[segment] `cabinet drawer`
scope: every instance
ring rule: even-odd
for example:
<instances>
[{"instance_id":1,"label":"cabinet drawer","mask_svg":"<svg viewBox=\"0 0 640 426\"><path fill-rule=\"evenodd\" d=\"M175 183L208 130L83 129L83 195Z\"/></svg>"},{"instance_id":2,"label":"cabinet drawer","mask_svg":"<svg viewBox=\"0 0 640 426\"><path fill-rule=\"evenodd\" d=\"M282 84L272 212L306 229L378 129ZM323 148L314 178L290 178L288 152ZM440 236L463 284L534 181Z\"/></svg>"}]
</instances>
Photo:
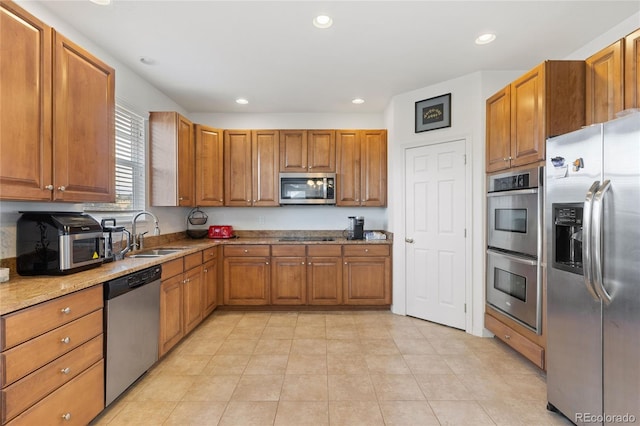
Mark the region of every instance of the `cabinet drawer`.
<instances>
[{"instance_id":1,"label":"cabinet drawer","mask_svg":"<svg viewBox=\"0 0 640 426\"><path fill-rule=\"evenodd\" d=\"M498 338L514 349L532 362L541 369L544 369L544 349L526 338L522 335L503 323L499 321L490 315L485 314L485 327L493 333Z\"/></svg>"},{"instance_id":2,"label":"cabinet drawer","mask_svg":"<svg viewBox=\"0 0 640 426\"><path fill-rule=\"evenodd\" d=\"M388 245L343 245L343 256L389 256L390 250Z\"/></svg>"},{"instance_id":3,"label":"cabinet drawer","mask_svg":"<svg viewBox=\"0 0 640 426\"><path fill-rule=\"evenodd\" d=\"M273 245L271 248L272 256L277 257L275 256L286 257L305 257L305 246L300 244L295 245Z\"/></svg>"},{"instance_id":4,"label":"cabinet drawer","mask_svg":"<svg viewBox=\"0 0 640 426\"><path fill-rule=\"evenodd\" d=\"M162 272L161 279L164 280L172 277L182 273L184 269L184 265L183 258L179 258L166 262L162 264Z\"/></svg>"},{"instance_id":5,"label":"cabinet drawer","mask_svg":"<svg viewBox=\"0 0 640 426\"><path fill-rule=\"evenodd\" d=\"M88 315L6 351L0 354L0 389L12 383L53 360L77 347L103 332L103 313L101 309Z\"/></svg>"},{"instance_id":6,"label":"cabinet drawer","mask_svg":"<svg viewBox=\"0 0 640 426\"><path fill-rule=\"evenodd\" d=\"M206 262L217 257L217 247L213 247L202 251L203 261L204 264Z\"/></svg>"},{"instance_id":7,"label":"cabinet drawer","mask_svg":"<svg viewBox=\"0 0 640 426\"><path fill-rule=\"evenodd\" d=\"M202 252L196 252L198 253L191 254L184 257L184 270L186 271L202 264Z\"/></svg>"},{"instance_id":8,"label":"cabinet drawer","mask_svg":"<svg viewBox=\"0 0 640 426\"><path fill-rule=\"evenodd\" d=\"M237 246L224 246L224 256L232 256L236 257L249 256L270 256L270 245L239 245Z\"/></svg>"},{"instance_id":9,"label":"cabinet drawer","mask_svg":"<svg viewBox=\"0 0 640 426\"><path fill-rule=\"evenodd\" d=\"M104 409L104 362L101 360L84 372L51 394L7 424L13 426L26 425L86 425Z\"/></svg>"},{"instance_id":10,"label":"cabinet drawer","mask_svg":"<svg viewBox=\"0 0 640 426\"><path fill-rule=\"evenodd\" d=\"M50 393L71 380L92 365L103 358L103 336L102 334L48 364L2 390L1 396L5 409L2 414L1 423L5 423Z\"/></svg>"},{"instance_id":11,"label":"cabinet drawer","mask_svg":"<svg viewBox=\"0 0 640 426\"><path fill-rule=\"evenodd\" d=\"M310 256L335 257L341 257L341 245L326 245L322 244L320 245L311 245L307 246L307 255Z\"/></svg>"},{"instance_id":12,"label":"cabinet drawer","mask_svg":"<svg viewBox=\"0 0 640 426\"><path fill-rule=\"evenodd\" d=\"M8 349L85 315L103 307L103 294L102 285L99 285L77 292L0 317L0 350Z\"/></svg>"}]
</instances>

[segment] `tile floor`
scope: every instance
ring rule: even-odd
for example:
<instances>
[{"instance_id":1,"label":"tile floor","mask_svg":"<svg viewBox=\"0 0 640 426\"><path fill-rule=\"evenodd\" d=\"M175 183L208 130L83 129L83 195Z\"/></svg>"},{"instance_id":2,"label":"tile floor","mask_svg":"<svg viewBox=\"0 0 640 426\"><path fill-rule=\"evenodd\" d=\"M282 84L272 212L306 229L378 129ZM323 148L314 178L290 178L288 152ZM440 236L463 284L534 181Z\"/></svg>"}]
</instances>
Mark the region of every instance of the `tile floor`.
<instances>
[{"instance_id":1,"label":"tile floor","mask_svg":"<svg viewBox=\"0 0 640 426\"><path fill-rule=\"evenodd\" d=\"M473 337L461 331L413 318L394 315L388 312L309 312L275 313L222 311L214 313L94 421L94 425L320 425L559 425L570 424L567 420L546 410L546 387L544 374L514 351L495 339Z\"/></svg>"}]
</instances>

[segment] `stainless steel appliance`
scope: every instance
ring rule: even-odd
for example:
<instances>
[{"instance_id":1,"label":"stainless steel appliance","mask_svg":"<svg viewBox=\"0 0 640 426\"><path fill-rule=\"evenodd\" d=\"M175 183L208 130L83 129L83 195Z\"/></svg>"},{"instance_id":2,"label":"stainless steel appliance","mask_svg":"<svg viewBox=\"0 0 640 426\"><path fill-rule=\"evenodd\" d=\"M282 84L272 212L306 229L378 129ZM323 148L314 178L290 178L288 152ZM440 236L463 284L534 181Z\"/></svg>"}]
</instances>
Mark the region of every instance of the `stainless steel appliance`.
<instances>
[{"instance_id":1,"label":"stainless steel appliance","mask_svg":"<svg viewBox=\"0 0 640 426\"><path fill-rule=\"evenodd\" d=\"M488 192L487 197L487 260L486 295L488 304L538 334L541 334L542 312L542 264L542 237L543 193L541 189L543 182L543 168L535 167L528 169L488 176L487 181Z\"/></svg>"},{"instance_id":2,"label":"stainless steel appliance","mask_svg":"<svg viewBox=\"0 0 640 426\"><path fill-rule=\"evenodd\" d=\"M107 263L116 260L122 260L127 252L130 250L131 240L131 233L123 226L116 226L116 219L112 218L101 220L101 225L103 229L103 241L104 247L103 252L104 262ZM106 225L109 223L113 225Z\"/></svg>"},{"instance_id":3,"label":"stainless steel appliance","mask_svg":"<svg viewBox=\"0 0 640 426\"><path fill-rule=\"evenodd\" d=\"M21 275L53 275L68 274L100 266L103 261L104 251L102 226L94 219L88 215L76 212L21 212L22 214L17 223L16 238L17 272Z\"/></svg>"},{"instance_id":4,"label":"stainless steel appliance","mask_svg":"<svg viewBox=\"0 0 640 426\"><path fill-rule=\"evenodd\" d=\"M335 173L280 173L280 187L279 191L280 197L280 204L285 205L307 204L324 205L336 204L335 189Z\"/></svg>"},{"instance_id":5,"label":"stainless steel appliance","mask_svg":"<svg viewBox=\"0 0 640 426\"><path fill-rule=\"evenodd\" d=\"M105 357L105 405L109 405L113 401L152 366L158 359L161 266L155 266L108 282L104 283L105 307L104 311L105 323L104 349Z\"/></svg>"},{"instance_id":6,"label":"stainless steel appliance","mask_svg":"<svg viewBox=\"0 0 640 426\"><path fill-rule=\"evenodd\" d=\"M347 234L346 238L349 240L360 240L364 239L364 216L349 216L348 218L349 222L348 223Z\"/></svg>"},{"instance_id":7,"label":"stainless steel appliance","mask_svg":"<svg viewBox=\"0 0 640 426\"><path fill-rule=\"evenodd\" d=\"M547 388L548 408L558 410L576 424L597 424L634 423L640 420L640 280L640 114L636 113L602 124L595 125L547 140L546 233L551 236L547 243L547 306L548 314L547 359Z\"/></svg>"}]
</instances>

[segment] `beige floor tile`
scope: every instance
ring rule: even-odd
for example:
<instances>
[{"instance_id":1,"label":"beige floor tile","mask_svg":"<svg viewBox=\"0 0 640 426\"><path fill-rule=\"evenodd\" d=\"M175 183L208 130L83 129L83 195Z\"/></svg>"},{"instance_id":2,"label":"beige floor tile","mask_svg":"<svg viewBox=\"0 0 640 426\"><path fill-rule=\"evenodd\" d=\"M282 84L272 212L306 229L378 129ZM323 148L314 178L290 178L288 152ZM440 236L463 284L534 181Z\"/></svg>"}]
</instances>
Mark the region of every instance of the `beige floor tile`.
<instances>
[{"instance_id":1,"label":"beige floor tile","mask_svg":"<svg viewBox=\"0 0 640 426\"><path fill-rule=\"evenodd\" d=\"M288 355L252 355L244 372L245 375L283 374L285 373L288 361Z\"/></svg>"},{"instance_id":2,"label":"beige floor tile","mask_svg":"<svg viewBox=\"0 0 640 426\"><path fill-rule=\"evenodd\" d=\"M363 349L358 339L330 339L326 341L327 349L327 353L332 354L363 354Z\"/></svg>"},{"instance_id":3,"label":"beige floor tile","mask_svg":"<svg viewBox=\"0 0 640 426\"><path fill-rule=\"evenodd\" d=\"M326 339L358 339L357 328L353 325L344 325L346 326L338 325L334 326L326 326Z\"/></svg>"},{"instance_id":4,"label":"beige floor tile","mask_svg":"<svg viewBox=\"0 0 640 426\"><path fill-rule=\"evenodd\" d=\"M202 374L213 375L239 375L243 373L247 365L251 355L214 355L204 369Z\"/></svg>"},{"instance_id":5,"label":"beige floor tile","mask_svg":"<svg viewBox=\"0 0 640 426\"><path fill-rule=\"evenodd\" d=\"M376 401L329 401L329 418L331 426L369 426L384 425L384 423L379 405Z\"/></svg>"},{"instance_id":6,"label":"beige floor tile","mask_svg":"<svg viewBox=\"0 0 640 426\"><path fill-rule=\"evenodd\" d=\"M379 325L376 327L358 327L357 329L358 335L360 339L392 339L391 334L387 330L387 329Z\"/></svg>"},{"instance_id":7,"label":"beige floor tile","mask_svg":"<svg viewBox=\"0 0 640 426\"><path fill-rule=\"evenodd\" d=\"M294 339L326 339L326 328L323 326L302 326L298 325L295 329L294 334Z\"/></svg>"},{"instance_id":8,"label":"beige floor tile","mask_svg":"<svg viewBox=\"0 0 640 426\"><path fill-rule=\"evenodd\" d=\"M473 400L475 395L464 385L456 375L452 374L417 374L415 377L427 400Z\"/></svg>"},{"instance_id":9,"label":"beige floor tile","mask_svg":"<svg viewBox=\"0 0 640 426\"><path fill-rule=\"evenodd\" d=\"M407 364L404 360L403 356L399 355L366 355L365 358L370 373L387 374L410 374L411 372Z\"/></svg>"},{"instance_id":10,"label":"beige floor tile","mask_svg":"<svg viewBox=\"0 0 640 426\"><path fill-rule=\"evenodd\" d=\"M499 374L542 374L542 371L532 363L521 355L510 349L508 350L500 350L492 352L485 352L475 353L475 356L493 367L491 368ZM496 358L500 360L500 362L496 362Z\"/></svg>"},{"instance_id":11,"label":"beige floor tile","mask_svg":"<svg viewBox=\"0 0 640 426\"><path fill-rule=\"evenodd\" d=\"M326 316L325 323L328 328L350 326L355 326L355 321L353 315L349 314L328 314Z\"/></svg>"},{"instance_id":12,"label":"beige floor tile","mask_svg":"<svg viewBox=\"0 0 640 426\"><path fill-rule=\"evenodd\" d=\"M475 400L500 400L518 398L520 395L514 395L510 386L504 380L501 376L492 374L481 373L479 374L472 374L456 375L462 382L472 393Z\"/></svg>"},{"instance_id":13,"label":"beige floor tile","mask_svg":"<svg viewBox=\"0 0 640 426\"><path fill-rule=\"evenodd\" d=\"M390 338L378 339L360 339L360 343L364 354L369 355L400 355L400 352L393 339L389 337Z\"/></svg>"},{"instance_id":14,"label":"beige floor tile","mask_svg":"<svg viewBox=\"0 0 640 426\"><path fill-rule=\"evenodd\" d=\"M324 314L309 312L299 313L296 323L297 327L326 327L326 315Z\"/></svg>"},{"instance_id":15,"label":"beige floor tile","mask_svg":"<svg viewBox=\"0 0 640 426\"><path fill-rule=\"evenodd\" d=\"M292 343L291 350L291 354L298 354L321 355L326 355L327 351L327 346L325 338L306 338L304 339L294 339Z\"/></svg>"},{"instance_id":16,"label":"beige floor tile","mask_svg":"<svg viewBox=\"0 0 640 426\"><path fill-rule=\"evenodd\" d=\"M292 354L290 354L287 366L286 374L327 374L327 355Z\"/></svg>"},{"instance_id":17,"label":"beige floor tile","mask_svg":"<svg viewBox=\"0 0 640 426\"><path fill-rule=\"evenodd\" d=\"M223 340L230 334L234 327L234 325L220 325L216 323L216 327L208 326L210 327L202 326L204 327L199 327L191 333L190 337L197 339L204 339Z\"/></svg>"},{"instance_id":18,"label":"beige floor tile","mask_svg":"<svg viewBox=\"0 0 640 426\"><path fill-rule=\"evenodd\" d=\"M166 402L175 401L180 401L194 382L197 376L182 376L160 375L152 379L135 397L133 401L137 402L144 401L162 401Z\"/></svg>"},{"instance_id":19,"label":"beige floor tile","mask_svg":"<svg viewBox=\"0 0 640 426\"><path fill-rule=\"evenodd\" d=\"M199 376L189 388L182 398L182 401L200 402L211 401L222 401L227 402L230 400L240 378L240 375L222 375L218 376Z\"/></svg>"},{"instance_id":20,"label":"beige floor tile","mask_svg":"<svg viewBox=\"0 0 640 426\"><path fill-rule=\"evenodd\" d=\"M329 375L328 379L329 399L333 401L376 401L376 396L371 379L366 373L361 375Z\"/></svg>"},{"instance_id":21,"label":"beige floor tile","mask_svg":"<svg viewBox=\"0 0 640 426\"><path fill-rule=\"evenodd\" d=\"M497 425L511 426L512 425L529 425L534 426L557 425L571 425L572 423L561 415L546 410L546 401L540 401L516 400L504 401L490 400L488 401L479 401L479 403Z\"/></svg>"},{"instance_id":22,"label":"beige floor tile","mask_svg":"<svg viewBox=\"0 0 640 426\"><path fill-rule=\"evenodd\" d=\"M420 338L414 339L413 338L407 339L400 339L394 337L394 341L397 347L401 354L406 355L419 355L436 354L436 352L432 345L424 338Z\"/></svg>"},{"instance_id":23,"label":"beige floor tile","mask_svg":"<svg viewBox=\"0 0 640 426\"><path fill-rule=\"evenodd\" d=\"M444 326L426 321L421 321L414 325L423 335L425 337L429 339L454 339L458 338L466 333L464 331Z\"/></svg>"},{"instance_id":24,"label":"beige floor tile","mask_svg":"<svg viewBox=\"0 0 640 426\"><path fill-rule=\"evenodd\" d=\"M241 319L237 322L236 327L261 327L259 326L265 327L270 319L271 313L264 312L260 313L245 313Z\"/></svg>"},{"instance_id":25,"label":"beige floor tile","mask_svg":"<svg viewBox=\"0 0 640 426\"><path fill-rule=\"evenodd\" d=\"M133 426L146 425L150 426L163 424L166 421L177 404L177 402L155 401L146 401L142 402L128 402L122 409L109 423L109 425L119 426L124 425L129 425Z\"/></svg>"},{"instance_id":26,"label":"beige floor tile","mask_svg":"<svg viewBox=\"0 0 640 426\"><path fill-rule=\"evenodd\" d=\"M280 401L324 401L328 400L328 379L327 375L297 375L289 374L285 376Z\"/></svg>"},{"instance_id":27,"label":"beige floor tile","mask_svg":"<svg viewBox=\"0 0 640 426\"><path fill-rule=\"evenodd\" d=\"M441 425L457 425L461 426L472 425L495 425L493 421L480 405L475 401L428 401Z\"/></svg>"},{"instance_id":28,"label":"beige floor tile","mask_svg":"<svg viewBox=\"0 0 640 426\"><path fill-rule=\"evenodd\" d=\"M239 381L232 396L232 401L278 401L280 397L284 375L243 375Z\"/></svg>"},{"instance_id":29,"label":"beige floor tile","mask_svg":"<svg viewBox=\"0 0 640 426\"><path fill-rule=\"evenodd\" d=\"M295 327L291 326L266 326L260 338L265 339L289 339L287 340L293 339L294 335Z\"/></svg>"},{"instance_id":30,"label":"beige floor tile","mask_svg":"<svg viewBox=\"0 0 640 426\"><path fill-rule=\"evenodd\" d=\"M412 374L397 375L391 374L372 374L371 377L378 401L415 401L426 400L416 380Z\"/></svg>"},{"instance_id":31,"label":"beige floor tile","mask_svg":"<svg viewBox=\"0 0 640 426\"><path fill-rule=\"evenodd\" d=\"M233 340L237 339L248 340L259 339L261 336L265 327L261 326L244 327L236 326L231 332L226 339L228 340L232 339Z\"/></svg>"},{"instance_id":32,"label":"beige floor tile","mask_svg":"<svg viewBox=\"0 0 640 426\"><path fill-rule=\"evenodd\" d=\"M469 353L467 354L455 354L443 355L442 357L451 370L456 374L475 374L479 373L494 374L499 374L493 367L498 364L494 358L489 362L478 358L474 353Z\"/></svg>"},{"instance_id":33,"label":"beige floor tile","mask_svg":"<svg viewBox=\"0 0 640 426\"><path fill-rule=\"evenodd\" d=\"M471 354L473 353L466 344L466 342L460 339L450 338L429 338L429 342L434 348L436 352L441 355Z\"/></svg>"},{"instance_id":34,"label":"beige floor tile","mask_svg":"<svg viewBox=\"0 0 640 426\"><path fill-rule=\"evenodd\" d=\"M403 355L404 359L413 374L452 374L453 372L445 361L446 357L439 355Z\"/></svg>"},{"instance_id":35,"label":"beige floor tile","mask_svg":"<svg viewBox=\"0 0 640 426\"><path fill-rule=\"evenodd\" d=\"M267 327L295 327L297 322L298 312L288 312L286 313L272 313L267 323Z\"/></svg>"},{"instance_id":36,"label":"beige floor tile","mask_svg":"<svg viewBox=\"0 0 640 426\"><path fill-rule=\"evenodd\" d=\"M267 338L263 338L259 340L256 347L254 351L254 355L288 355L291 350L292 339Z\"/></svg>"},{"instance_id":37,"label":"beige floor tile","mask_svg":"<svg viewBox=\"0 0 640 426\"><path fill-rule=\"evenodd\" d=\"M275 426L329 426L328 406L328 402L312 401L285 401L281 400L278 405L275 421Z\"/></svg>"},{"instance_id":38,"label":"beige floor tile","mask_svg":"<svg viewBox=\"0 0 640 426\"><path fill-rule=\"evenodd\" d=\"M273 424L276 414L278 403L274 401L231 401L228 405L219 422L219 426L263 426Z\"/></svg>"},{"instance_id":39,"label":"beige floor tile","mask_svg":"<svg viewBox=\"0 0 640 426\"><path fill-rule=\"evenodd\" d=\"M513 397L524 400L541 401L547 402L547 392L545 379L538 375L532 375L502 374L500 375L510 388Z\"/></svg>"},{"instance_id":40,"label":"beige floor tile","mask_svg":"<svg viewBox=\"0 0 640 426\"><path fill-rule=\"evenodd\" d=\"M224 339L220 338L216 339L212 338L199 338L197 339L191 339L183 344L180 345L179 352L180 354L189 355L214 355L223 343Z\"/></svg>"},{"instance_id":41,"label":"beige floor tile","mask_svg":"<svg viewBox=\"0 0 640 426\"><path fill-rule=\"evenodd\" d=\"M126 406L127 406L128 402L121 398L114 401L107 407L95 418L90 422L90 426L100 426L108 424L112 420L113 420L118 413Z\"/></svg>"},{"instance_id":42,"label":"beige floor tile","mask_svg":"<svg viewBox=\"0 0 640 426\"><path fill-rule=\"evenodd\" d=\"M427 402L423 401L381 401L379 404L381 409L385 425L390 426L415 426L438 425L440 424Z\"/></svg>"},{"instance_id":43,"label":"beige floor tile","mask_svg":"<svg viewBox=\"0 0 640 426\"><path fill-rule=\"evenodd\" d=\"M330 354L327 355L327 365L329 374L367 374L369 373L364 355L360 354Z\"/></svg>"},{"instance_id":44,"label":"beige floor tile","mask_svg":"<svg viewBox=\"0 0 640 426\"><path fill-rule=\"evenodd\" d=\"M198 426L217 425L226 407L226 403L220 402L204 402L185 401L179 402L169 417L164 424L167 426L180 426L189 425Z\"/></svg>"},{"instance_id":45,"label":"beige floor tile","mask_svg":"<svg viewBox=\"0 0 640 426\"><path fill-rule=\"evenodd\" d=\"M251 355L253 352L257 344L258 340L236 339L238 340L226 340L217 351L216 355Z\"/></svg>"},{"instance_id":46,"label":"beige floor tile","mask_svg":"<svg viewBox=\"0 0 640 426\"><path fill-rule=\"evenodd\" d=\"M392 326L388 329L389 335L396 340L407 340L424 339L423 335L417 328L412 326L403 325L401 326Z\"/></svg>"},{"instance_id":47,"label":"beige floor tile","mask_svg":"<svg viewBox=\"0 0 640 426\"><path fill-rule=\"evenodd\" d=\"M211 359L213 355L197 355L185 354L181 352L173 352L158 366L157 373L159 375L170 375L174 376L187 375L197 375L201 374Z\"/></svg>"}]
</instances>

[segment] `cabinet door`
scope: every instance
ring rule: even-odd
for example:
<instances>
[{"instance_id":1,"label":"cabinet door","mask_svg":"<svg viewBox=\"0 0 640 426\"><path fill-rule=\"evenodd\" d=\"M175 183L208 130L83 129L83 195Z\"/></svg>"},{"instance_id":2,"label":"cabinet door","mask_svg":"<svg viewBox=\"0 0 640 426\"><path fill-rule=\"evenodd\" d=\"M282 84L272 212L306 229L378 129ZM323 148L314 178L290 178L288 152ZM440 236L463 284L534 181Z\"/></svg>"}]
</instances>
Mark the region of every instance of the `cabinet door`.
<instances>
[{"instance_id":1,"label":"cabinet door","mask_svg":"<svg viewBox=\"0 0 640 426\"><path fill-rule=\"evenodd\" d=\"M273 257L271 264L271 304L278 305L301 305L306 304L306 261L305 257Z\"/></svg>"},{"instance_id":2,"label":"cabinet door","mask_svg":"<svg viewBox=\"0 0 640 426\"><path fill-rule=\"evenodd\" d=\"M604 122L615 118L615 114L623 109L623 65L622 52L623 40L620 40L586 59L586 125Z\"/></svg>"},{"instance_id":3,"label":"cabinet door","mask_svg":"<svg viewBox=\"0 0 640 426\"><path fill-rule=\"evenodd\" d=\"M196 200L195 205L202 206L224 206L223 169L223 135L222 130L199 125L195 125L196 154L195 158L196 168Z\"/></svg>"},{"instance_id":4,"label":"cabinet door","mask_svg":"<svg viewBox=\"0 0 640 426\"><path fill-rule=\"evenodd\" d=\"M204 302L203 313L203 318L205 317L215 309L217 305L217 293L218 289L217 282L218 282L217 277L218 270L217 263L217 259L214 259L207 262L203 265L203 291L204 293L203 298Z\"/></svg>"},{"instance_id":5,"label":"cabinet door","mask_svg":"<svg viewBox=\"0 0 640 426\"><path fill-rule=\"evenodd\" d=\"M356 130L336 130L336 147L337 151L336 156L336 197L336 204L339 206L360 206L360 187L361 183L360 164L360 133Z\"/></svg>"},{"instance_id":6,"label":"cabinet door","mask_svg":"<svg viewBox=\"0 0 640 426\"><path fill-rule=\"evenodd\" d=\"M391 303L390 257L345 257L343 268L344 298L344 303L348 305L386 305Z\"/></svg>"},{"instance_id":7,"label":"cabinet door","mask_svg":"<svg viewBox=\"0 0 640 426\"><path fill-rule=\"evenodd\" d=\"M387 175L387 137L386 130L365 130L361 132L361 176L360 205L370 207L382 207L386 206L386 198L387 187L386 183Z\"/></svg>"},{"instance_id":8,"label":"cabinet door","mask_svg":"<svg viewBox=\"0 0 640 426\"><path fill-rule=\"evenodd\" d=\"M502 170L509 168L510 162L510 140L511 136L510 125L510 86L507 86L486 100L486 172L492 172Z\"/></svg>"},{"instance_id":9,"label":"cabinet door","mask_svg":"<svg viewBox=\"0 0 640 426\"><path fill-rule=\"evenodd\" d=\"M251 153L251 132L247 130L224 130L224 174L225 178L224 182L225 194L224 199L225 206L229 206L244 207L251 206L252 196L252 176Z\"/></svg>"},{"instance_id":10,"label":"cabinet door","mask_svg":"<svg viewBox=\"0 0 640 426\"><path fill-rule=\"evenodd\" d=\"M343 301L343 295L342 258L338 257L309 257L307 266L308 302L311 305L340 305Z\"/></svg>"},{"instance_id":11,"label":"cabinet door","mask_svg":"<svg viewBox=\"0 0 640 426\"><path fill-rule=\"evenodd\" d=\"M188 333L202 321L203 315L203 297L202 274L202 266L199 266L191 269L184 274L183 293L183 307L184 311L183 315L184 323L184 331L186 335Z\"/></svg>"},{"instance_id":12,"label":"cabinet door","mask_svg":"<svg viewBox=\"0 0 640 426\"><path fill-rule=\"evenodd\" d=\"M115 70L93 56L79 46L54 31L53 101L54 201L92 202L115 202Z\"/></svg>"},{"instance_id":13,"label":"cabinet door","mask_svg":"<svg viewBox=\"0 0 640 426\"><path fill-rule=\"evenodd\" d=\"M46 187L52 184L51 114L51 28L15 4L8 2L0 2L0 38L2 46L0 50L0 61L2 68L0 75L0 141L0 199L31 200L51 200L51 190Z\"/></svg>"},{"instance_id":14,"label":"cabinet door","mask_svg":"<svg viewBox=\"0 0 640 426\"><path fill-rule=\"evenodd\" d=\"M183 293L182 289L183 275L181 274L161 282L160 304L160 328L159 357L168 352L171 348L181 340L185 333L182 316L183 312Z\"/></svg>"},{"instance_id":15,"label":"cabinet door","mask_svg":"<svg viewBox=\"0 0 640 426\"><path fill-rule=\"evenodd\" d=\"M279 206L279 131L269 130L252 131L252 172L253 178L252 187L253 191L252 206Z\"/></svg>"},{"instance_id":16,"label":"cabinet door","mask_svg":"<svg viewBox=\"0 0 640 426\"><path fill-rule=\"evenodd\" d=\"M625 104L625 109L632 108L640 108L640 28L634 32L628 35L625 39L624 46L625 46L624 63L625 68L624 75L625 78L624 83L625 92L624 96Z\"/></svg>"},{"instance_id":17,"label":"cabinet door","mask_svg":"<svg viewBox=\"0 0 640 426\"><path fill-rule=\"evenodd\" d=\"M224 305L265 305L269 303L270 272L269 257L228 257L224 259Z\"/></svg>"},{"instance_id":18,"label":"cabinet door","mask_svg":"<svg viewBox=\"0 0 640 426\"><path fill-rule=\"evenodd\" d=\"M194 198L195 194L194 176L195 156L193 128L193 124L183 116L178 115L177 129L178 155L178 206L195 206Z\"/></svg>"},{"instance_id":19,"label":"cabinet door","mask_svg":"<svg viewBox=\"0 0 640 426\"><path fill-rule=\"evenodd\" d=\"M545 145L546 141L544 116L545 110L545 64L543 63L513 82L510 89L511 111L511 136L510 167L533 163L544 159Z\"/></svg>"},{"instance_id":20,"label":"cabinet door","mask_svg":"<svg viewBox=\"0 0 640 426\"><path fill-rule=\"evenodd\" d=\"M308 159L308 172L328 172L332 173L336 171L336 151L335 130L308 130L308 137L307 151Z\"/></svg>"},{"instance_id":21,"label":"cabinet door","mask_svg":"<svg viewBox=\"0 0 640 426\"><path fill-rule=\"evenodd\" d=\"M280 137L279 147L280 151L280 172L306 172L308 167L307 160L308 155L307 152L307 131L303 130L280 130Z\"/></svg>"}]
</instances>

